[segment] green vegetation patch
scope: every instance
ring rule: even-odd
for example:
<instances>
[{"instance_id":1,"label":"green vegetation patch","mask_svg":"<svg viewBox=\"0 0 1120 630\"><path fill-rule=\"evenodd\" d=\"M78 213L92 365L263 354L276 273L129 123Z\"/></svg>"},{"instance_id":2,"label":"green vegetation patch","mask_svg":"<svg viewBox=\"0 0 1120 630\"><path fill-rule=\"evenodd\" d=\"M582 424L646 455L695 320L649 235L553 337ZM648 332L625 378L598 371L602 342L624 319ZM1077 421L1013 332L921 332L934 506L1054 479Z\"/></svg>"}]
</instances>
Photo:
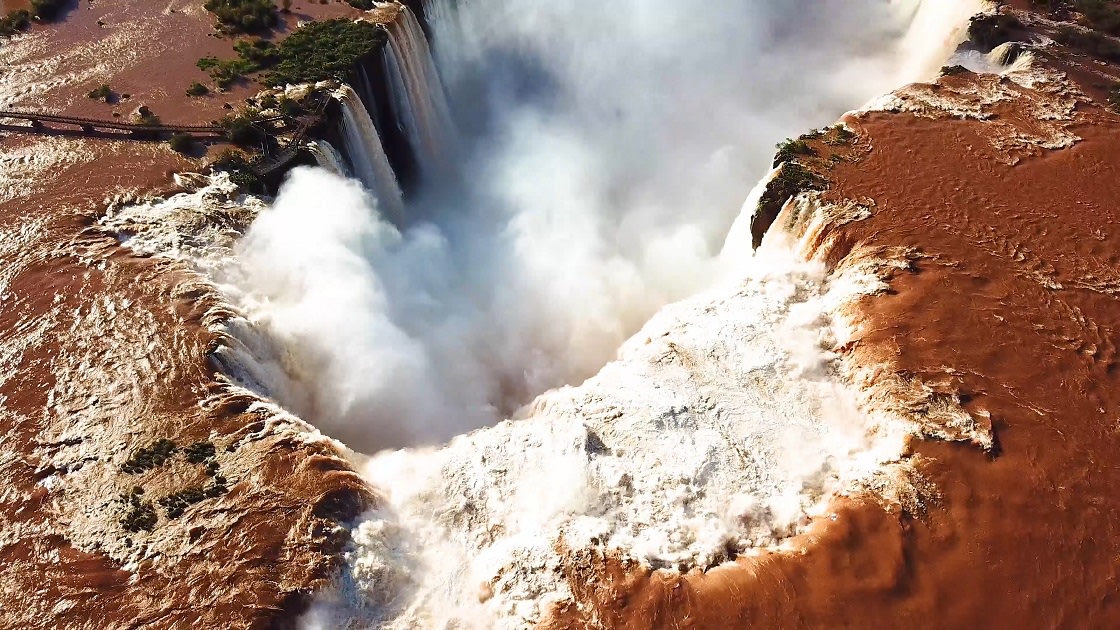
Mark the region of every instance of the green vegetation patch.
<instances>
[{"instance_id":1,"label":"green vegetation patch","mask_svg":"<svg viewBox=\"0 0 1120 630\"><path fill-rule=\"evenodd\" d=\"M984 14L971 19L968 32L970 40L983 52L988 52L1000 45L1011 41L1015 41L1025 28L1018 18L1010 14L998 13L996 14Z\"/></svg>"},{"instance_id":2,"label":"green vegetation patch","mask_svg":"<svg viewBox=\"0 0 1120 630\"><path fill-rule=\"evenodd\" d=\"M1115 112L1120 113L1120 84L1115 84L1110 91L1107 98L1110 108Z\"/></svg>"},{"instance_id":3,"label":"green vegetation patch","mask_svg":"<svg viewBox=\"0 0 1120 630\"><path fill-rule=\"evenodd\" d=\"M387 35L383 28L368 22L356 22L341 18L308 24L298 29L278 45L279 62L264 78L264 84L271 86L315 82L328 79L345 81L348 74L359 60L385 44Z\"/></svg>"},{"instance_id":4,"label":"green vegetation patch","mask_svg":"<svg viewBox=\"0 0 1120 630\"><path fill-rule=\"evenodd\" d=\"M87 93L87 98L109 102L113 96L113 92L109 85L103 84Z\"/></svg>"},{"instance_id":5,"label":"green vegetation patch","mask_svg":"<svg viewBox=\"0 0 1120 630\"><path fill-rule=\"evenodd\" d=\"M30 7L30 12L33 17L46 21L51 21L57 19L61 14L67 3L67 0L31 0Z\"/></svg>"},{"instance_id":6,"label":"green vegetation patch","mask_svg":"<svg viewBox=\"0 0 1120 630\"><path fill-rule=\"evenodd\" d=\"M203 84L198 81L194 82L187 88L186 93L188 96L195 97L203 96L209 93L209 89Z\"/></svg>"},{"instance_id":7,"label":"green vegetation patch","mask_svg":"<svg viewBox=\"0 0 1120 630\"><path fill-rule=\"evenodd\" d=\"M790 162L783 165L778 173L769 184L759 203L759 207L777 205L778 209L790 199L803 192L811 190L822 190L827 187L827 181L809 169L795 162Z\"/></svg>"},{"instance_id":8,"label":"green vegetation patch","mask_svg":"<svg viewBox=\"0 0 1120 630\"><path fill-rule=\"evenodd\" d=\"M252 149L257 148L268 139L268 134L256 123L260 118L260 112L254 109L249 109L238 115L227 116L220 120L219 124L226 129L226 138L232 143L240 147Z\"/></svg>"},{"instance_id":9,"label":"green vegetation patch","mask_svg":"<svg viewBox=\"0 0 1120 630\"><path fill-rule=\"evenodd\" d=\"M1059 43L1079 50L1097 59L1116 63L1120 63L1120 42L1109 36L1093 31L1085 31L1072 27L1063 27L1056 32L1054 38Z\"/></svg>"},{"instance_id":10,"label":"green vegetation patch","mask_svg":"<svg viewBox=\"0 0 1120 630\"><path fill-rule=\"evenodd\" d=\"M221 59L211 56L203 57L196 62L196 66L200 69L207 72L212 80L223 90L227 89L235 82L249 75L268 68L276 64L280 59L277 49L271 41L259 39L255 40L242 39L235 42L234 47L239 56L234 59Z\"/></svg>"},{"instance_id":11,"label":"green vegetation patch","mask_svg":"<svg viewBox=\"0 0 1120 630\"><path fill-rule=\"evenodd\" d=\"M218 21L217 27L220 31L228 33L263 33L273 28L278 23L278 18L275 5L272 0L208 0L204 5L206 10L214 14Z\"/></svg>"},{"instance_id":12,"label":"green vegetation patch","mask_svg":"<svg viewBox=\"0 0 1120 630\"><path fill-rule=\"evenodd\" d=\"M245 155L238 151L232 150L226 150L211 165L212 170L219 172L227 172L230 176L230 180L241 188L251 192L262 192L266 190L265 185L255 173Z\"/></svg>"},{"instance_id":13,"label":"green vegetation patch","mask_svg":"<svg viewBox=\"0 0 1120 630\"><path fill-rule=\"evenodd\" d=\"M160 505L165 509L167 517L170 519L178 518L189 506L199 502L206 498L206 493L204 489L200 487L191 487L163 498L159 500Z\"/></svg>"},{"instance_id":14,"label":"green vegetation patch","mask_svg":"<svg viewBox=\"0 0 1120 630\"><path fill-rule=\"evenodd\" d=\"M126 531L134 533L141 531L151 531L157 523L158 517L151 502L143 502L137 505L131 506L121 519L120 523Z\"/></svg>"},{"instance_id":15,"label":"green vegetation patch","mask_svg":"<svg viewBox=\"0 0 1120 630\"><path fill-rule=\"evenodd\" d=\"M264 77L263 84L270 86L315 82L330 79L345 81L349 73L362 58L385 44L388 34L375 24L339 18L305 25L277 45L267 40L239 40L233 45L239 57L232 59L221 59L211 56L197 60L196 66L206 72L220 89L226 90L235 82L256 73L271 69Z\"/></svg>"},{"instance_id":16,"label":"green vegetation patch","mask_svg":"<svg viewBox=\"0 0 1120 630\"><path fill-rule=\"evenodd\" d=\"M191 445L184 450L184 454L187 460L192 463L199 464L206 462L214 458L216 453L215 447L213 443L208 441L200 441Z\"/></svg>"},{"instance_id":17,"label":"green vegetation patch","mask_svg":"<svg viewBox=\"0 0 1120 630\"><path fill-rule=\"evenodd\" d=\"M30 9L11 10L7 15L0 17L0 37L10 37L29 28L33 18L47 22L53 21L60 17L66 5L67 0L31 0Z\"/></svg>"},{"instance_id":18,"label":"green vegetation patch","mask_svg":"<svg viewBox=\"0 0 1120 630\"><path fill-rule=\"evenodd\" d=\"M22 9L12 11L0 19L0 36L5 37L10 37L26 29L30 26L31 16L27 10Z\"/></svg>"},{"instance_id":19,"label":"green vegetation patch","mask_svg":"<svg viewBox=\"0 0 1120 630\"><path fill-rule=\"evenodd\" d=\"M262 39L251 40L242 39L234 42L234 48L240 58L258 70L270 67L280 60L280 56L276 46L270 41Z\"/></svg>"},{"instance_id":20,"label":"green vegetation patch","mask_svg":"<svg viewBox=\"0 0 1120 630\"><path fill-rule=\"evenodd\" d=\"M818 152L803 139L788 139L776 146L777 151L775 156L773 165L776 166L782 163L795 161L798 156L816 156ZM807 137L811 139L819 138L821 136L820 132L815 131L802 138Z\"/></svg>"},{"instance_id":21,"label":"green vegetation patch","mask_svg":"<svg viewBox=\"0 0 1120 630\"><path fill-rule=\"evenodd\" d=\"M122 466L122 471L129 474L138 474L161 466L169 460L179 448L174 442L167 439L160 439L148 447L137 450Z\"/></svg>"},{"instance_id":22,"label":"green vegetation patch","mask_svg":"<svg viewBox=\"0 0 1120 630\"><path fill-rule=\"evenodd\" d=\"M943 66L940 71L941 76L953 76L962 74L966 74L970 72L964 65L953 65L951 66Z\"/></svg>"},{"instance_id":23,"label":"green vegetation patch","mask_svg":"<svg viewBox=\"0 0 1120 630\"><path fill-rule=\"evenodd\" d=\"M171 149L179 153L184 154L188 153L193 150L194 146L193 138L188 133L174 133L169 139L169 145Z\"/></svg>"},{"instance_id":24,"label":"green vegetation patch","mask_svg":"<svg viewBox=\"0 0 1120 630\"><path fill-rule=\"evenodd\" d=\"M1115 3L1107 0L1076 0L1075 7L1078 12L1084 15L1093 28L1114 35L1120 35L1120 10Z\"/></svg>"},{"instance_id":25,"label":"green vegetation patch","mask_svg":"<svg viewBox=\"0 0 1120 630\"><path fill-rule=\"evenodd\" d=\"M757 249L761 244L765 234L777 218L785 204L792 198L803 192L811 190L825 190L828 186L828 181L796 161L784 163L767 186L758 204L756 212L751 223L753 249Z\"/></svg>"},{"instance_id":26,"label":"green vegetation patch","mask_svg":"<svg viewBox=\"0 0 1120 630\"><path fill-rule=\"evenodd\" d=\"M822 141L827 145L832 146L838 146L851 144L856 139L856 133L847 128L844 124L838 124L826 130Z\"/></svg>"},{"instance_id":27,"label":"green vegetation patch","mask_svg":"<svg viewBox=\"0 0 1120 630\"><path fill-rule=\"evenodd\" d=\"M138 124L150 126L158 126L162 124L160 117L152 112L147 106L141 106L138 109L134 117Z\"/></svg>"},{"instance_id":28,"label":"green vegetation patch","mask_svg":"<svg viewBox=\"0 0 1120 630\"><path fill-rule=\"evenodd\" d=\"M126 505L126 509L119 522L126 531L134 533L142 531L151 531L156 525L158 518L152 502L142 500L143 489L138 486L133 488L130 493L121 495L121 501Z\"/></svg>"},{"instance_id":29,"label":"green vegetation patch","mask_svg":"<svg viewBox=\"0 0 1120 630\"><path fill-rule=\"evenodd\" d=\"M160 499L159 504L163 507L168 518L173 519L180 517L187 508L208 498L216 498L228 492L227 480L219 475L213 478L211 485L205 487L193 486Z\"/></svg>"}]
</instances>

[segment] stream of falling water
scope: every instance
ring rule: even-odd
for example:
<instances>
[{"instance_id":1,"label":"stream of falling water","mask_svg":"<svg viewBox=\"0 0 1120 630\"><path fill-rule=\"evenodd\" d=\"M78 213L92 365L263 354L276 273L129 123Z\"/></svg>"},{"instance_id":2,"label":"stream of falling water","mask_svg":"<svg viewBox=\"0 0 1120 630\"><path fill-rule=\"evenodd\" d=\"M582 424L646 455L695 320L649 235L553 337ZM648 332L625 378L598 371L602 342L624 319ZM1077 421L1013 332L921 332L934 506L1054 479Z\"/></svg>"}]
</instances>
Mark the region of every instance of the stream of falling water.
<instances>
[{"instance_id":1,"label":"stream of falling water","mask_svg":"<svg viewBox=\"0 0 1120 630\"><path fill-rule=\"evenodd\" d=\"M344 177L349 177L350 173L345 165L345 161L335 147L325 140L310 141L307 145L308 149L315 158L318 165L336 175Z\"/></svg>"},{"instance_id":2,"label":"stream of falling water","mask_svg":"<svg viewBox=\"0 0 1120 630\"><path fill-rule=\"evenodd\" d=\"M366 108L357 94L349 85L342 85L335 95L343 107L343 129L346 148L353 164L355 174L369 190L373 191L383 212L399 220L404 217L404 207L402 193L375 126Z\"/></svg>"},{"instance_id":3,"label":"stream of falling water","mask_svg":"<svg viewBox=\"0 0 1120 630\"><path fill-rule=\"evenodd\" d=\"M389 43L385 50L386 73L391 85L391 91L395 98L393 104L398 120L405 129L424 176L439 176L450 172L458 156L456 136L444 90L434 64L427 40L416 17L410 9L404 7L396 20L388 25Z\"/></svg>"}]
</instances>

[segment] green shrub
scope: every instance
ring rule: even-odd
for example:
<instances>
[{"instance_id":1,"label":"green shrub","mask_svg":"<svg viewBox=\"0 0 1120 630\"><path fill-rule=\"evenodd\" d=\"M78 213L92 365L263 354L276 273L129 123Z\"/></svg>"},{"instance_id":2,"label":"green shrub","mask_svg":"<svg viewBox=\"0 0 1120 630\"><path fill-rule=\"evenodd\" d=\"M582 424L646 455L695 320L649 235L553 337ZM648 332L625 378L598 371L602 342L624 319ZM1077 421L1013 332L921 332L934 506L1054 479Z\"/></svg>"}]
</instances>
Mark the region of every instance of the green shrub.
<instances>
[{"instance_id":1,"label":"green shrub","mask_svg":"<svg viewBox=\"0 0 1120 630\"><path fill-rule=\"evenodd\" d=\"M264 78L264 84L271 86L334 79L344 82L357 61L386 43L387 35L382 28L367 22L355 22L342 18L309 24L300 28L277 46L266 40L240 40L233 44L239 58L225 60L210 56L200 59L196 65L210 75L219 88L226 89L236 81L252 74L272 68Z\"/></svg>"},{"instance_id":2,"label":"green shrub","mask_svg":"<svg viewBox=\"0 0 1120 630\"><path fill-rule=\"evenodd\" d=\"M122 471L129 474L137 474L161 466L168 461L177 450L176 443L167 439L159 439L149 447L138 449L122 466Z\"/></svg>"},{"instance_id":3,"label":"green shrub","mask_svg":"<svg viewBox=\"0 0 1120 630\"><path fill-rule=\"evenodd\" d=\"M240 147L253 148L257 147L266 139L267 135L257 124L257 120L259 112L255 110L250 110L236 116L228 116L219 121L220 125L226 128L226 138L232 143Z\"/></svg>"},{"instance_id":4,"label":"green shrub","mask_svg":"<svg viewBox=\"0 0 1120 630\"><path fill-rule=\"evenodd\" d=\"M30 7L30 14L35 17L44 21L53 21L61 15L63 9L66 5L66 0L31 0Z\"/></svg>"},{"instance_id":5,"label":"green shrub","mask_svg":"<svg viewBox=\"0 0 1120 630\"><path fill-rule=\"evenodd\" d=\"M279 102L279 111L281 115L289 118L293 118L301 115L305 113L303 106L298 101L287 98L282 98Z\"/></svg>"},{"instance_id":6,"label":"green shrub","mask_svg":"<svg viewBox=\"0 0 1120 630\"><path fill-rule=\"evenodd\" d=\"M211 56L199 59L195 65L200 69L207 72L219 89L224 90L228 89L233 83L256 70L251 64L241 59L232 59L224 60Z\"/></svg>"},{"instance_id":7,"label":"green shrub","mask_svg":"<svg viewBox=\"0 0 1120 630\"><path fill-rule=\"evenodd\" d=\"M1120 113L1120 84L1116 84L1110 91L1107 100L1110 107L1113 111Z\"/></svg>"},{"instance_id":8,"label":"green shrub","mask_svg":"<svg viewBox=\"0 0 1120 630\"><path fill-rule=\"evenodd\" d=\"M943 76L953 76L961 74L965 74L970 72L964 65L953 65L951 66L945 66L941 68L940 73Z\"/></svg>"},{"instance_id":9,"label":"green shrub","mask_svg":"<svg viewBox=\"0 0 1120 630\"><path fill-rule=\"evenodd\" d=\"M228 173L231 181L241 188L251 192L263 192L265 188L264 184L254 172L251 165L241 152L234 150L226 150L210 165L213 171Z\"/></svg>"},{"instance_id":10,"label":"green shrub","mask_svg":"<svg viewBox=\"0 0 1120 630\"><path fill-rule=\"evenodd\" d=\"M156 115L146 106L140 106L135 117L137 123L142 125L155 126L161 125L161 119Z\"/></svg>"},{"instance_id":11,"label":"green shrub","mask_svg":"<svg viewBox=\"0 0 1120 630\"><path fill-rule=\"evenodd\" d=\"M308 24L297 30L277 46L279 62L264 78L264 84L271 86L315 82L328 79L345 81L350 71L359 60L385 44L388 36L383 29L368 22L356 22L346 19L336 19Z\"/></svg>"},{"instance_id":12,"label":"green shrub","mask_svg":"<svg viewBox=\"0 0 1120 630\"><path fill-rule=\"evenodd\" d=\"M166 514L169 519L175 519L182 515L186 508L201 501L206 498L206 493L204 489L200 487L190 487L159 500L160 505L166 510Z\"/></svg>"},{"instance_id":13,"label":"green shrub","mask_svg":"<svg viewBox=\"0 0 1120 630\"><path fill-rule=\"evenodd\" d=\"M136 533L142 531L151 531L156 525L158 518L153 506L151 502L141 502L136 505L130 506L128 510L121 519L120 523L125 530L129 532Z\"/></svg>"},{"instance_id":14,"label":"green shrub","mask_svg":"<svg viewBox=\"0 0 1120 630\"><path fill-rule=\"evenodd\" d=\"M799 156L813 156L817 154L816 150L811 147L808 143L801 139L789 139L777 145L777 152L775 156L773 165L776 166L781 163L794 161Z\"/></svg>"},{"instance_id":15,"label":"green shrub","mask_svg":"<svg viewBox=\"0 0 1120 630\"><path fill-rule=\"evenodd\" d=\"M837 124L827 130L823 140L824 143L830 146L837 146L849 144L855 139L856 135L853 131L849 130L844 124Z\"/></svg>"},{"instance_id":16,"label":"green shrub","mask_svg":"<svg viewBox=\"0 0 1120 630\"><path fill-rule=\"evenodd\" d=\"M276 47L268 40L239 40L234 44L234 48L238 55L237 59L220 59L211 55L200 59L195 63L202 71L207 71L212 80L223 90L227 89L235 82L244 77L275 65L279 60L279 55Z\"/></svg>"},{"instance_id":17,"label":"green shrub","mask_svg":"<svg viewBox=\"0 0 1120 630\"><path fill-rule=\"evenodd\" d=\"M30 26L30 13L24 9L12 11L0 19L0 36L9 37L17 33L26 29Z\"/></svg>"},{"instance_id":18,"label":"green shrub","mask_svg":"<svg viewBox=\"0 0 1120 630\"><path fill-rule=\"evenodd\" d=\"M1062 27L1055 35L1055 41L1067 46L1077 49L1093 57L1101 60L1120 63L1120 42L1108 36L1092 31L1084 31L1071 27Z\"/></svg>"},{"instance_id":19,"label":"green shrub","mask_svg":"<svg viewBox=\"0 0 1120 630\"><path fill-rule=\"evenodd\" d=\"M207 0L204 6L207 11L214 13L218 20L218 30L229 33L260 33L268 31L277 23L278 19L275 6L272 0Z\"/></svg>"},{"instance_id":20,"label":"green shrub","mask_svg":"<svg viewBox=\"0 0 1120 630\"><path fill-rule=\"evenodd\" d=\"M996 14L984 14L971 19L968 32L970 40L983 52L987 53L999 45L1016 40L1024 27L1018 18L1010 14L1000 13Z\"/></svg>"},{"instance_id":21,"label":"green shrub","mask_svg":"<svg viewBox=\"0 0 1120 630\"><path fill-rule=\"evenodd\" d=\"M242 39L235 42L234 47L240 58L253 66L258 70L270 67L279 61L279 55L276 46L270 41L262 39L250 40Z\"/></svg>"},{"instance_id":22,"label":"green shrub","mask_svg":"<svg viewBox=\"0 0 1120 630\"><path fill-rule=\"evenodd\" d=\"M142 501L141 496L145 492L141 487L135 486L130 493L121 495L120 499L126 506L126 510L120 520L120 524L126 531L134 533L141 531L152 531L158 519L151 501Z\"/></svg>"},{"instance_id":23,"label":"green shrub","mask_svg":"<svg viewBox=\"0 0 1120 630\"><path fill-rule=\"evenodd\" d=\"M783 207L790 199L803 192L810 190L822 190L828 187L828 181L797 162L793 161L784 163L767 186L759 202L751 223L752 241L755 250L759 247L766 232L777 218Z\"/></svg>"},{"instance_id":24,"label":"green shrub","mask_svg":"<svg viewBox=\"0 0 1120 630\"><path fill-rule=\"evenodd\" d=\"M185 456L189 462L198 464L205 462L214 458L216 453L215 447L213 443L208 441L201 441L193 444L185 449Z\"/></svg>"},{"instance_id":25,"label":"green shrub","mask_svg":"<svg viewBox=\"0 0 1120 630\"><path fill-rule=\"evenodd\" d=\"M110 86L106 84L103 84L87 93L87 97L91 99L100 100L107 102L109 102L113 94Z\"/></svg>"},{"instance_id":26,"label":"green shrub","mask_svg":"<svg viewBox=\"0 0 1120 630\"><path fill-rule=\"evenodd\" d=\"M179 153L188 153L193 149L194 145L193 139L189 134L183 133L175 133L170 137L169 142L171 149Z\"/></svg>"},{"instance_id":27,"label":"green shrub","mask_svg":"<svg viewBox=\"0 0 1120 630\"><path fill-rule=\"evenodd\" d=\"M169 519L175 519L182 515L189 506L200 502L207 498L214 498L227 493L227 479L217 474L211 481L211 485L206 487L192 486L163 498L159 500L160 505L164 508Z\"/></svg>"},{"instance_id":28,"label":"green shrub","mask_svg":"<svg viewBox=\"0 0 1120 630\"><path fill-rule=\"evenodd\" d=\"M209 93L209 89L203 84L198 81L194 82L187 88L186 93L188 96L195 97L203 96Z\"/></svg>"},{"instance_id":29,"label":"green shrub","mask_svg":"<svg viewBox=\"0 0 1120 630\"><path fill-rule=\"evenodd\" d=\"M1084 15L1094 29L1100 30L1113 35L1120 35L1120 11L1113 2L1105 0L1077 0L1075 4L1076 10Z\"/></svg>"}]
</instances>

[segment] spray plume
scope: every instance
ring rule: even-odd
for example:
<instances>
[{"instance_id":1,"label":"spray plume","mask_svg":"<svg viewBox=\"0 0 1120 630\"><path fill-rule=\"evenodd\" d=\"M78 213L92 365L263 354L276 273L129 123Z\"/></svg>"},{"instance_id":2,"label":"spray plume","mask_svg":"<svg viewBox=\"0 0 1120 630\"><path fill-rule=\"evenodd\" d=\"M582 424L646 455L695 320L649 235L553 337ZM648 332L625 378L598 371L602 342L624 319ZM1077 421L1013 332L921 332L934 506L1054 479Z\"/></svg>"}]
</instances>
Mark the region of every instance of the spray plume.
<instances>
[{"instance_id":1,"label":"spray plume","mask_svg":"<svg viewBox=\"0 0 1120 630\"><path fill-rule=\"evenodd\" d=\"M242 246L247 292L257 297L259 319L284 343L311 403L308 418L361 451L437 442L503 418L544 390L590 376L662 305L694 293L716 275L722 241L776 141L834 116L916 75L943 51L934 46L923 64L915 61L913 46L920 33L937 32L942 41L973 2L947 3L955 12L926 10L930 2L786 3L728 0L650 4L642 0L595 4L464 1L432 4L437 57L460 134L446 131L443 88L412 19L391 30L393 57L403 79L394 89L408 120L428 122L408 130L429 154L463 155L457 175L433 178L408 209L403 235L383 217L396 218L396 201L383 170L379 144L353 91L344 95L348 153L359 155L357 172L380 200L324 173L296 172Z\"/></svg>"}]
</instances>

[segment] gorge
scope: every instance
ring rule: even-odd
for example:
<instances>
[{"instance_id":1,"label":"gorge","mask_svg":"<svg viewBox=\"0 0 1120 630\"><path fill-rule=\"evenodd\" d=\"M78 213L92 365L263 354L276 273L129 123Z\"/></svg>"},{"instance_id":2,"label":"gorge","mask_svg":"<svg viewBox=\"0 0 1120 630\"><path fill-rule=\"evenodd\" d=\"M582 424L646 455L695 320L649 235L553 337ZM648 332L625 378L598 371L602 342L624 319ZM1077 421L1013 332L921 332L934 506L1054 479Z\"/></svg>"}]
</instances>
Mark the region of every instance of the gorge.
<instances>
[{"instance_id":1,"label":"gorge","mask_svg":"<svg viewBox=\"0 0 1120 630\"><path fill-rule=\"evenodd\" d=\"M1050 625L1098 624L1113 618L1107 561L1115 536L1091 542L1112 514L1104 425L1069 420L1111 414L1113 268L1109 171L1113 68L1061 45L1063 18L1018 4L1001 12L982 2L684 2L656 6L632 0L601 7L528 1L385 3L352 14L382 25L385 42L339 79L273 89L281 97L319 90L333 97L303 165L289 171L274 198L245 194L229 173L193 174L190 159L123 141L6 135L0 180L14 222L4 224L3 375L5 507L0 554L9 602L35 591L35 615L6 606L0 622L15 627L73 627L542 628L996 626L1030 623L1011 590L1036 596ZM0 50L22 73L0 83L4 101L74 107L65 90L98 75L64 54L41 61L43 32L32 30ZM144 169L75 180L96 159L175 170L175 187L156 195ZM1018 553L1006 534L1015 528L1034 543L1061 539L1052 552ZM984 600L956 592L995 578L1009 592ZM1071 457L1043 455L1049 430L1063 436ZM1041 491L1029 498L1012 481L1026 470ZM120 618L95 620L94 610L112 600ZM976 36L993 19L1004 42Z\"/></svg>"}]
</instances>

